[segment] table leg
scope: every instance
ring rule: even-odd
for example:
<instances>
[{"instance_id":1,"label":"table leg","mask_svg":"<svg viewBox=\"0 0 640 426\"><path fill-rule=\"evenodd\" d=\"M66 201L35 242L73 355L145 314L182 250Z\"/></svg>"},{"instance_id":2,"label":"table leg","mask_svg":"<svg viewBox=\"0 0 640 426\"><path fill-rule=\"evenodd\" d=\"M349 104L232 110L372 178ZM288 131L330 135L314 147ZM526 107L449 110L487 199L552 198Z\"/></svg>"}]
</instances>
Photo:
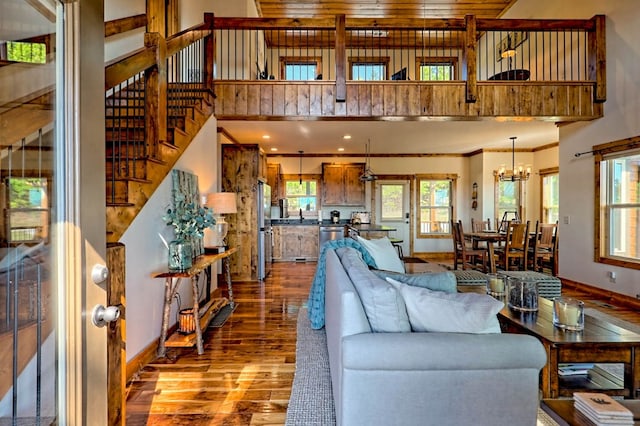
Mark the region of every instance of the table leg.
<instances>
[{"instance_id":1,"label":"table leg","mask_svg":"<svg viewBox=\"0 0 640 426\"><path fill-rule=\"evenodd\" d=\"M166 354L166 350L165 343L167 338L171 305L172 300L176 289L180 280L180 278L175 279L175 285L173 278L165 278L165 291L161 331L161 335L160 335L157 353L158 357L164 357Z\"/></svg>"},{"instance_id":2,"label":"table leg","mask_svg":"<svg viewBox=\"0 0 640 426\"><path fill-rule=\"evenodd\" d=\"M204 353L202 333L200 322L199 303L198 299L199 297L197 284L198 280L199 274L191 277L193 296L193 313L195 321L196 345L198 354L200 355Z\"/></svg>"},{"instance_id":3,"label":"table leg","mask_svg":"<svg viewBox=\"0 0 640 426\"><path fill-rule=\"evenodd\" d=\"M228 288L229 304L232 310L234 308L235 304L233 297L232 282L231 278L230 265L230 261L228 257L227 257L222 260L225 273L227 288Z\"/></svg>"}]
</instances>

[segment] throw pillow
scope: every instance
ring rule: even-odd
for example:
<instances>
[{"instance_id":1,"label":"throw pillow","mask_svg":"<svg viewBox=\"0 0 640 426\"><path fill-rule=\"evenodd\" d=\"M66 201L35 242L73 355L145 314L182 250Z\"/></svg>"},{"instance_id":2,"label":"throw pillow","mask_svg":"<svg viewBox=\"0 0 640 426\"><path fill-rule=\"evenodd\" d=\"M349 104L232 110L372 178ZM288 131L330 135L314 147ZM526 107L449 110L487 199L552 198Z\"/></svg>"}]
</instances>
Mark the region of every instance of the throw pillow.
<instances>
[{"instance_id":1,"label":"throw pillow","mask_svg":"<svg viewBox=\"0 0 640 426\"><path fill-rule=\"evenodd\" d=\"M475 293L447 293L434 291L424 288L415 287L402 283L391 278L385 279L400 291L405 303L412 330L426 332L453 332L481 334L486 333L500 333L500 327L497 318L497 314L505 304L488 295Z\"/></svg>"},{"instance_id":2,"label":"throw pillow","mask_svg":"<svg viewBox=\"0 0 640 426\"><path fill-rule=\"evenodd\" d=\"M442 291L448 293L457 293L457 285L456 276L451 272L430 272L415 274L402 274L389 271L373 270L372 272L382 279L391 278L402 283L418 287L426 288L435 291Z\"/></svg>"},{"instance_id":3,"label":"throw pillow","mask_svg":"<svg viewBox=\"0 0 640 426\"><path fill-rule=\"evenodd\" d=\"M378 269L392 271L400 273L404 273L405 271L404 265L402 261L399 257L395 249L388 238L384 237L380 239L375 239L367 240L357 235L357 241L362 244L374 259Z\"/></svg>"},{"instance_id":4,"label":"throw pillow","mask_svg":"<svg viewBox=\"0 0 640 426\"><path fill-rule=\"evenodd\" d=\"M362 260L359 252L351 248L343 250L341 260L343 267L347 272L359 296L373 332L410 332L411 328L402 296L393 286L373 274Z\"/></svg>"}]
</instances>

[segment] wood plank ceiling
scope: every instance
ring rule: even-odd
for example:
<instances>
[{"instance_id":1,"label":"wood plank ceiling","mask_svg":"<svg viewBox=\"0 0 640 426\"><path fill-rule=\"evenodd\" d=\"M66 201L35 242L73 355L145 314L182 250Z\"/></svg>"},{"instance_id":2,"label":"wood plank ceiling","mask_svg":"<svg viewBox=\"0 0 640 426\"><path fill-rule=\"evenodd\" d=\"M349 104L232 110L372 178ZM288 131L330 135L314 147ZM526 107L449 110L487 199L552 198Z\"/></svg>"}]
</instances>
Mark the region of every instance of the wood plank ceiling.
<instances>
[{"instance_id":1,"label":"wood plank ceiling","mask_svg":"<svg viewBox=\"0 0 640 426\"><path fill-rule=\"evenodd\" d=\"M469 14L481 18L499 18L516 0L344 0L255 0L259 16L271 18L281 18L285 17L300 18L321 18L332 17L338 14L344 14L349 18L459 18Z\"/></svg>"}]
</instances>

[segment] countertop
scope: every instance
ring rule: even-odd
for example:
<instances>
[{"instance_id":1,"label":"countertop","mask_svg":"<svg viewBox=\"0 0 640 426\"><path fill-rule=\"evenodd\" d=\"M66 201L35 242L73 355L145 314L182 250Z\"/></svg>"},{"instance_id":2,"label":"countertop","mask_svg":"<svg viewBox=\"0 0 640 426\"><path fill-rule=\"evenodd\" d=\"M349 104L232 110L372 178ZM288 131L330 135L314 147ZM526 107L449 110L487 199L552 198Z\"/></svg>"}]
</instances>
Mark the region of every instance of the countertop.
<instances>
[{"instance_id":1,"label":"countertop","mask_svg":"<svg viewBox=\"0 0 640 426\"><path fill-rule=\"evenodd\" d=\"M396 229L388 226L376 224L365 224L353 225L353 224L348 226L360 233L367 232L393 231L396 231Z\"/></svg>"}]
</instances>

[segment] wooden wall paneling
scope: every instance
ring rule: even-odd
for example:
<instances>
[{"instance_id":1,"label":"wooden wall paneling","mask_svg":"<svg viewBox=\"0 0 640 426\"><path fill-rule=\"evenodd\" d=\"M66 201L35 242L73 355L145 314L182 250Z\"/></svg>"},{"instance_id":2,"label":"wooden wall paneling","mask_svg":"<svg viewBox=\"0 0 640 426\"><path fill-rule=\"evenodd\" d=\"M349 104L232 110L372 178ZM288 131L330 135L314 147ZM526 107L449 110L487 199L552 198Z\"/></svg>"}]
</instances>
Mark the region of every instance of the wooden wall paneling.
<instances>
[{"instance_id":1,"label":"wooden wall paneling","mask_svg":"<svg viewBox=\"0 0 640 426\"><path fill-rule=\"evenodd\" d=\"M285 116L285 88L281 85L274 85L272 88L272 111L273 115L278 116Z\"/></svg>"},{"instance_id":2,"label":"wooden wall paneling","mask_svg":"<svg viewBox=\"0 0 640 426\"><path fill-rule=\"evenodd\" d=\"M235 90L236 84L228 84L224 86L224 92L223 96L225 97L225 101L223 105L223 114L228 115L235 115Z\"/></svg>"},{"instance_id":3,"label":"wooden wall paneling","mask_svg":"<svg viewBox=\"0 0 640 426\"><path fill-rule=\"evenodd\" d=\"M285 87L284 106L284 112L286 116L293 116L297 115L297 104L298 100L297 85L288 85Z\"/></svg>"},{"instance_id":4,"label":"wooden wall paneling","mask_svg":"<svg viewBox=\"0 0 640 426\"><path fill-rule=\"evenodd\" d=\"M383 116L384 110L384 92L382 86L378 84L372 85L370 94L371 98L371 115L377 117Z\"/></svg>"},{"instance_id":5,"label":"wooden wall paneling","mask_svg":"<svg viewBox=\"0 0 640 426\"><path fill-rule=\"evenodd\" d=\"M247 115L248 110L247 97L247 84L237 84L235 88L235 115Z\"/></svg>"},{"instance_id":6,"label":"wooden wall paneling","mask_svg":"<svg viewBox=\"0 0 640 426\"><path fill-rule=\"evenodd\" d=\"M580 108L579 115L583 116L586 115L590 115L595 116L593 109L594 103L593 105L594 90L593 86L583 86L574 89L579 93L580 104Z\"/></svg>"},{"instance_id":7,"label":"wooden wall paneling","mask_svg":"<svg viewBox=\"0 0 640 426\"><path fill-rule=\"evenodd\" d=\"M402 116L406 116L410 115L408 106L409 102L409 85L401 83L396 86L396 114Z\"/></svg>"},{"instance_id":8,"label":"wooden wall paneling","mask_svg":"<svg viewBox=\"0 0 640 426\"><path fill-rule=\"evenodd\" d=\"M542 95L543 93L542 100L543 104L542 107L542 111L543 115L551 115L558 110L556 110L556 97L555 88L550 86L544 86L542 89Z\"/></svg>"},{"instance_id":9,"label":"wooden wall paneling","mask_svg":"<svg viewBox=\"0 0 640 426\"><path fill-rule=\"evenodd\" d=\"M358 115L366 117L371 116L372 109L371 100L371 85L358 85Z\"/></svg>"},{"instance_id":10,"label":"wooden wall paneling","mask_svg":"<svg viewBox=\"0 0 640 426\"><path fill-rule=\"evenodd\" d=\"M248 84L247 95L247 116L255 116L260 115L261 109L261 86L253 84Z\"/></svg>"},{"instance_id":11,"label":"wooden wall paneling","mask_svg":"<svg viewBox=\"0 0 640 426\"><path fill-rule=\"evenodd\" d=\"M321 99L322 115L325 116L331 116L335 115L335 106L336 102L334 94L335 92L335 85L323 84L322 89L322 101Z\"/></svg>"},{"instance_id":12,"label":"wooden wall paneling","mask_svg":"<svg viewBox=\"0 0 640 426\"><path fill-rule=\"evenodd\" d=\"M433 114L433 85L424 85L420 87L420 107L422 115L428 116Z\"/></svg>"},{"instance_id":13,"label":"wooden wall paneling","mask_svg":"<svg viewBox=\"0 0 640 426\"><path fill-rule=\"evenodd\" d=\"M312 116L322 116L322 85L318 84L310 85L309 102L309 114Z\"/></svg>"},{"instance_id":14,"label":"wooden wall paneling","mask_svg":"<svg viewBox=\"0 0 640 426\"><path fill-rule=\"evenodd\" d=\"M396 115L396 99L395 86L391 85L392 84L388 84L383 86L383 90L384 96L383 95L384 103L384 116L392 116Z\"/></svg>"},{"instance_id":15,"label":"wooden wall paneling","mask_svg":"<svg viewBox=\"0 0 640 426\"><path fill-rule=\"evenodd\" d=\"M297 94L296 98L297 100L297 115L304 116L308 116L310 113L310 86L306 84L297 85Z\"/></svg>"},{"instance_id":16,"label":"wooden wall paneling","mask_svg":"<svg viewBox=\"0 0 640 426\"><path fill-rule=\"evenodd\" d=\"M346 115L350 117L354 117L358 115L358 85L351 84L346 86L346 102L345 100L346 108Z\"/></svg>"},{"instance_id":17,"label":"wooden wall paneling","mask_svg":"<svg viewBox=\"0 0 640 426\"><path fill-rule=\"evenodd\" d=\"M273 114L273 107L274 103L273 94L273 85L267 84L260 84L260 111L259 115L263 115L268 116ZM282 101L282 99L279 100Z\"/></svg>"},{"instance_id":18,"label":"wooden wall paneling","mask_svg":"<svg viewBox=\"0 0 640 426\"><path fill-rule=\"evenodd\" d=\"M532 103L532 94L533 86L526 86L522 85L519 89L519 93L518 114L520 115L524 115L526 116L531 115L533 106Z\"/></svg>"},{"instance_id":19,"label":"wooden wall paneling","mask_svg":"<svg viewBox=\"0 0 640 426\"><path fill-rule=\"evenodd\" d=\"M407 97L404 99L407 104L407 114L410 116L421 116L420 99L420 87L417 85L407 85Z\"/></svg>"}]
</instances>

